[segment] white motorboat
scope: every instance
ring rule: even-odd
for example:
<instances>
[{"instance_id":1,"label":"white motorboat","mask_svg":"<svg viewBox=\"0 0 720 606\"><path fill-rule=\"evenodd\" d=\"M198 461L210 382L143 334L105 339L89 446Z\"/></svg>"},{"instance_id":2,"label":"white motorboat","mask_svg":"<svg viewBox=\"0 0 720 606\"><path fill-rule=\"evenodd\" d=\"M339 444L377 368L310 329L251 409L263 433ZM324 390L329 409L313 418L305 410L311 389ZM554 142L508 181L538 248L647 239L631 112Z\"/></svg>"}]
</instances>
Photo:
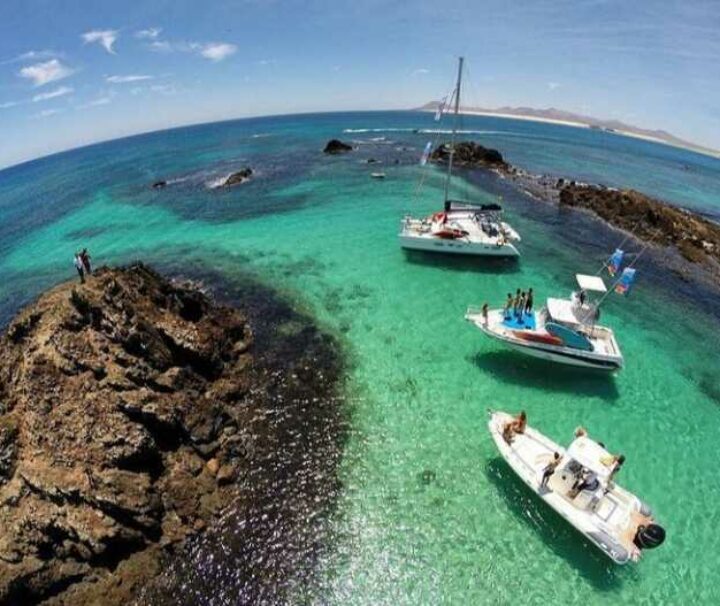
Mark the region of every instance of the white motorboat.
<instances>
[{"instance_id":1,"label":"white motorboat","mask_svg":"<svg viewBox=\"0 0 720 606\"><path fill-rule=\"evenodd\" d=\"M502 208L497 205L480 205L450 200L449 193L452 175L463 66L463 57L459 59L457 82L452 97L454 101L454 120L448 158L448 169L445 181L444 196L444 210L419 219L408 215L403 218L399 235L400 246L405 249L439 253L495 257L519 257L519 252L513 243L520 241L520 237L514 229L501 219ZM423 155L422 163L426 163L431 147L430 142ZM443 113L440 108L437 118Z\"/></svg>"},{"instance_id":2,"label":"white motorboat","mask_svg":"<svg viewBox=\"0 0 720 606\"><path fill-rule=\"evenodd\" d=\"M504 412L491 412L488 427L499 452L512 469L536 495L556 511L606 555L618 564L639 561L643 550L659 546L665 538L665 530L655 522L651 510L637 497L615 483L612 472L615 459L602 445L580 432L566 450L536 430L527 426L523 433L513 435L506 439L505 430L507 424L513 421L513 417ZM554 459L555 452L561 458L545 485L542 481L546 466Z\"/></svg>"},{"instance_id":3,"label":"white motorboat","mask_svg":"<svg viewBox=\"0 0 720 606\"><path fill-rule=\"evenodd\" d=\"M606 293L607 289L601 277L577 274L576 278L581 291L572 294L570 299L548 298L545 307L538 312L521 313L517 316L512 309L488 309L487 318L483 316L482 310L474 307L468 308L465 317L485 334L520 352L539 358L563 364L606 371L616 371L622 369L624 363L623 356L612 329L595 323L599 315L599 304L587 301L588 292Z\"/></svg>"}]
</instances>

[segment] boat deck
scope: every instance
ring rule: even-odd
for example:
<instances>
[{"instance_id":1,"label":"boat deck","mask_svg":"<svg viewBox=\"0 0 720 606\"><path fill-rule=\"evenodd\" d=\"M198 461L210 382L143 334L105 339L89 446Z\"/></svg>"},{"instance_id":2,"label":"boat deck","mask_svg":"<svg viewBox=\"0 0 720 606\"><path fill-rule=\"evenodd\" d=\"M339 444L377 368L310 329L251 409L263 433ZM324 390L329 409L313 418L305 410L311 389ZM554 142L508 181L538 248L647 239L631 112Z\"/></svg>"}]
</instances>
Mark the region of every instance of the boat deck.
<instances>
[{"instance_id":1,"label":"boat deck","mask_svg":"<svg viewBox=\"0 0 720 606\"><path fill-rule=\"evenodd\" d=\"M536 315L533 311L529 313L523 313L521 317L518 317L513 314L509 317L505 317L502 322L502 325L510 329L517 330L536 330Z\"/></svg>"}]
</instances>

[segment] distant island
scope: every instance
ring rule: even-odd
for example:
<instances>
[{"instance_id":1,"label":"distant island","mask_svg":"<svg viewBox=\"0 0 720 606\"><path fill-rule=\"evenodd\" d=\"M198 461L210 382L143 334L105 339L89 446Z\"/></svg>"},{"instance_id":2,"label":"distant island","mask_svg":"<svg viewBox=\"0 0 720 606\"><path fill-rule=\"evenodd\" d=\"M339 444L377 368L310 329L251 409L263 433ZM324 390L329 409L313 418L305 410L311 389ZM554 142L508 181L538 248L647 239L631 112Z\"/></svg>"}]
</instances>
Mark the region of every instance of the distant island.
<instances>
[{"instance_id":1,"label":"distant island","mask_svg":"<svg viewBox=\"0 0 720 606\"><path fill-rule=\"evenodd\" d=\"M527 107L514 107L505 106L495 109L488 109L473 107L461 107L460 112L465 114L517 119L560 124L577 127L589 128L647 140L682 148L715 157L720 157L720 150L702 146L680 138L666 131L646 129L630 125L617 120L604 120L555 108L538 109ZM431 101L416 109L416 111L436 111L439 105L439 101Z\"/></svg>"}]
</instances>

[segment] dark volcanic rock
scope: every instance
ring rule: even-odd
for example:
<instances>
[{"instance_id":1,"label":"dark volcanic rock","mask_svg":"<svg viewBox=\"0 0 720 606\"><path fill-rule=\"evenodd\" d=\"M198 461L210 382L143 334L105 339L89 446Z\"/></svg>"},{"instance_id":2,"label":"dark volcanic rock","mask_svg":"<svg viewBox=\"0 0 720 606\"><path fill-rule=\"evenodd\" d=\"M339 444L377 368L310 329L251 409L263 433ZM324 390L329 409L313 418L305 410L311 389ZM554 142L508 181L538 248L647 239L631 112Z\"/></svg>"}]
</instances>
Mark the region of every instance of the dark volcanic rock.
<instances>
[{"instance_id":1,"label":"dark volcanic rock","mask_svg":"<svg viewBox=\"0 0 720 606\"><path fill-rule=\"evenodd\" d=\"M253 173L252 169L249 166L238 171L233 173L227 177L223 184L223 187L228 187L236 185L242 184L249 180Z\"/></svg>"},{"instance_id":2,"label":"dark volcanic rock","mask_svg":"<svg viewBox=\"0 0 720 606\"><path fill-rule=\"evenodd\" d=\"M331 139L326 145L323 151L328 154L337 154L347 152L353 149L351 145L345 143L337 139Z\"/></svg>"},{"instance_id":3,"label":"dark volcanic rock","mask_svg":"<svg viewBox=\"0 0 720 606\"><path fill-rule=\"evenodd\" d=\"M494 149L488 148L474 142L464 141L455 144L455 153L453 161L454 165L469 167L486 167L506 170L510 167L504 160L500 152ZM442 144L435 149L430 156L431 160L439 162L448 162L450 154L450 148L449 144Z\"/></svg>"},{"instance_id":4,"label":"dark volcanic rock","mask_svg":"<svg viewBox=\"0 0 720 606\"><path fill-rule=\"evenodd\" d=\"M0 603L34 603L50 597L55 604L93 603L126 604L159 570L162 554L208 524L219 510L238 499L238 480L249 470L250 453L276 443L282 448L281 437L257 425L270 400L262 400L274 375L257 362L253 334L243 311L218 305L192 287L169 282L140 263L125 269L101 268L82 285L67 282L51 290L15 317L0 343ZM292 368L292 355L282 362ZM284 385L273 393L281 395Z\"/></svg>"},{"instance_id":5,"label":"dark volcanic rock","mask_svg":"<svg viewBox=\"0 0 720 606\"><path fill-rule=\"evenodd\" d=\"M558 181L562 188L559 195L560 204L567 206L587 208L612 225L628 231L633 231L636 236L646 241L661 245L675 246L684 257L691 262L720 261L720 226L692 213L653 199L634 190L619 190L595 185L577 184L573 182L564 185Z\"/></svg>"}]
</instances>

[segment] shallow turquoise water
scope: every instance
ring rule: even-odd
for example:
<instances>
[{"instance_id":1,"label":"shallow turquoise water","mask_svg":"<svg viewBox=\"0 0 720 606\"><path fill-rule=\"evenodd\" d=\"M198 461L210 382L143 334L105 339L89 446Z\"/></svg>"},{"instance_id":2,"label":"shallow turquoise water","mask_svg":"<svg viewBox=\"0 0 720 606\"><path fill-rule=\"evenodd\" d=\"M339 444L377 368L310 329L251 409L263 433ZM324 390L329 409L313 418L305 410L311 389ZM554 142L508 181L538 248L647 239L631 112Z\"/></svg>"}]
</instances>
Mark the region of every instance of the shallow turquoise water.
<instances>
[{"instance_id":1,"label":"shallow turquoise water","mask_svg":"<svg viewBox=\"0 0 720 606\"><path fill-rule=\"evenodd\" d=\"M621 237L581 214L565 213L520 195L492 177L476 176L468 187L477 197L505 196L509 219L524 237L520 264L436 260L406 255L397 247L396 234L404 210L431 211L441 198L441 177L433 169L419 199L411 196L419 174L415 159L428 136L411 130L433 126L430 117L406 112L273 118L182 129L88 148L0 173L0 311L5 321L25 301L50 284L72 276L72 252L87 245L99 262L126 262L136 258L175 265L201 261L229 275L250 270L314 314L343 340L353 363L349 389L353 426L341 472L344 488L337 510L328 522L334 539L319 562L317 583L298 591L296 601L363 604L472 603L645 603L718 603L720 488L713 478L720 407L719 355L720 306L717 299L670 276L648 256L640 265L641 279L630 299L610 298L602 319L616 330L628 367L614 379L552 367L505 351L462 321L467 304L500 303L507 291L532 285L539 298L570 292L575 271L593 272ZM487 408L526 409L532 424L559 441L568 441L579 423L628 459L620 482L652 505L668 532L667 543L636 566L614 567L523 488L499 459L486 430ZM720 212L720 162L683 151L597 132L479 117L464 121L475 139L504 151L513 163L532 169L633 187L712 214ZM258 170L256 181L228 192L212 191L203 184L246 162ZM318 151L331 135L357 139L362 145L348 156L326 158ZM386 181L370 180L366 157L386 158ZM146 186L159 177L179 180L156 193ZM342 134L345 129L384 129Z\"/></svg>"}]
</instances>

